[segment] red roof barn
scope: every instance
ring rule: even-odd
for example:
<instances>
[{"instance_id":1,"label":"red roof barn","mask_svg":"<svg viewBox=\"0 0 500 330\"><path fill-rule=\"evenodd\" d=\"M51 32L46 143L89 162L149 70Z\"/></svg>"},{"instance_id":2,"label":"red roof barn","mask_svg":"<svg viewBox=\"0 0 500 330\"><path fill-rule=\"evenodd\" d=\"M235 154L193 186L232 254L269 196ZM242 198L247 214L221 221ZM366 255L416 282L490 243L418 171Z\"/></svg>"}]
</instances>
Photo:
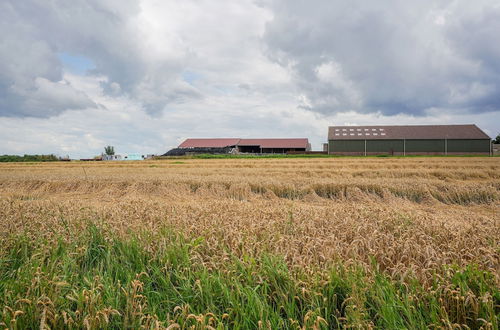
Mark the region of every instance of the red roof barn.
<instances>
[{"instance_id":1,"label":"red roof barn","mask_svg":"<svg viewBox=\"0 0 500 330\"><path fill-rule=\"evenodd\" d=\"M195 138L193 139L187 139L179 145L179 148L217 148L232 147L237 148L239 152L254 153L285 153L289 151L309 151L311 147L307 138L271 138L251 139L229 138Z\"/></svg>"}]
</instances>

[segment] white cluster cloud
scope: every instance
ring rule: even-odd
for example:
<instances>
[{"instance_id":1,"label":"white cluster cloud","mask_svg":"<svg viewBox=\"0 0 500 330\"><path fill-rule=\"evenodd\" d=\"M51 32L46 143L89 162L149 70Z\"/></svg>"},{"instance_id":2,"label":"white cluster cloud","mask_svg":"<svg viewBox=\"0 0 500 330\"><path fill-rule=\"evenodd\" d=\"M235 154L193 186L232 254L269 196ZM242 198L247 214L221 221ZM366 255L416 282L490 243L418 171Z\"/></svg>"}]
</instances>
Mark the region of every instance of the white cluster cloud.
<instances>
[{"instance_id":1,"label":"white cluster cloud","mask_svg":"<svg viewBox=\"0 0 500 330\"><path fill-rule=\"evenodd\" d=\"M500 129L500 45L496 40L500 30L500 6L493 0L438 2L427 0L404 2L394 0L383 3L370 1L226 0L215 1L205 0L76 0L72 1L6 0L0 3L0 138L0 153L22 153L53 152L79 157L99 153L104 145L113 144L118 150L160 153L175 145L185 137L215 136L310 137L316 149L325 140L327 125L349 123L371 123L390 124L475 122L493 135ZM82 58L92 64L72 70L61 54Z\"/></svg>"}]
</instances>

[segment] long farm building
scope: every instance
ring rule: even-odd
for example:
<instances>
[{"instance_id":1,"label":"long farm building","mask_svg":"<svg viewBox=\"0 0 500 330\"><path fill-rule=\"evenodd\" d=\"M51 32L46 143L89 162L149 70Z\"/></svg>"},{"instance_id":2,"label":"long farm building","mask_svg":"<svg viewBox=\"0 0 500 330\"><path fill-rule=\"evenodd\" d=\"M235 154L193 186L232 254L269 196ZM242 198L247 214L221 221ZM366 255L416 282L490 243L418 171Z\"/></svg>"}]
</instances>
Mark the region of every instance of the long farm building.
<instances>
[{"instance_id":1,"label":"long farm building","mask_svg":"<svg viewBox=\"0 0 500 330\"><path fill-rule=\"evenodd\" d=\"M244 153L267 154L285 154L289 152L310 152L311 146L307 138L266 138L252 139L230 138L190 138L181 143L177 148L171 150L164 155L169 156L184 155L194 153Z\"/></svg>"},{"instance_id":2,"label":"long farm building","mask_svg":"<svg viewBox=\"0 0 500 330\"><path fill-rule=\"evenodd\" d=\"M416 125L414 126L335 126L329 127L328 136L328 153L342 155L376 155L380 154L395 155L455 155L468 154L487 155L491 153L491 138L475 125Z\"/></svg>"}]
</instances>

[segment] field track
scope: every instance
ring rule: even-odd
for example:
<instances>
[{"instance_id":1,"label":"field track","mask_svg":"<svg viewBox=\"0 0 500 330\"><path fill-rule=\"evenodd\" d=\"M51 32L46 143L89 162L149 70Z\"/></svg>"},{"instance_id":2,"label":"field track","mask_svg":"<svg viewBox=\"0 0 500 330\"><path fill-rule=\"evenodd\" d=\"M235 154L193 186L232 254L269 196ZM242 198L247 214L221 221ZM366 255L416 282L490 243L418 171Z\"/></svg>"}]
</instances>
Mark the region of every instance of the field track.
<instances>
[{"instance_id":1,"label":"field track","mask_svg":"<svg viewBox=\"0 0 500 330\"><path fill-rule=\"evenodd\" d=\"M186 159L134 162L2 163L0 170L0 326L16 328L37 327L157 327L326 328L356 327L361 328L498 328L500 318L500 158L418 158L220 159Z\"/></svg>"}]
</instances>

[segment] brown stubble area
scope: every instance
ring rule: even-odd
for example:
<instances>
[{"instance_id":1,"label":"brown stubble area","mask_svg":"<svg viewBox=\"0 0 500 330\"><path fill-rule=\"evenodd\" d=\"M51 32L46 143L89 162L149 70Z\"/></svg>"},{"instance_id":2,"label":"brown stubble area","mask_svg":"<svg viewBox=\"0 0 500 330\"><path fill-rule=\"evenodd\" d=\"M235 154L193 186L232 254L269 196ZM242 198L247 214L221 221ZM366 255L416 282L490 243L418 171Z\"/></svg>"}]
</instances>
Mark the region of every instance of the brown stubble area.
<instances>
[{"instance_id":1,"label":"brown stubble area","mask_svg":"<svg viewBox=\"0 0 500 330\"><path fill-rule=\"evenodd\" d=\"M388 159L337 158L333 159L247 159L88 163L0 164L0 231L4 236L29 231L33 236L76 235L89 221L98 222L121 237L142 231L158 233L164 228L172 229L192 238L204 237L206 243L195 254L207 267L215 269L232 257L261 255L267 253L283 255L290 267L312 272L324 270L337 261L347 264L365 265L368 270L373 259L381 270L397 279L415 275L424 284L443 266L476 264L494 274L500 284L500 158L426 158ZM148 249L155 250L153 239Z\"/></svg>"}]
</instances>

